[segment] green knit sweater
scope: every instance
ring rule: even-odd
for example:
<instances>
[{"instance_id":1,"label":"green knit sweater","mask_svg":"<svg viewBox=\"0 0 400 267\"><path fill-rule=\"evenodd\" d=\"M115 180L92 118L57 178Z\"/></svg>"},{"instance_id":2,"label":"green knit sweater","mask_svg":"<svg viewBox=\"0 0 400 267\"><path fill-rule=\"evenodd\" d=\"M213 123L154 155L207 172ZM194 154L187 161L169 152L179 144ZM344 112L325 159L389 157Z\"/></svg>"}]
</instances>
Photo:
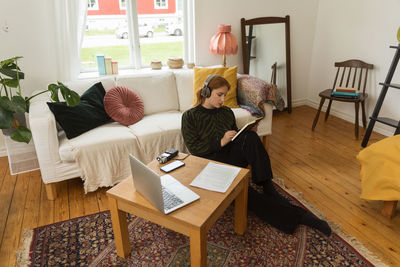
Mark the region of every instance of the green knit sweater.
<instances>
[{"instance_id":1,"label":"green knit sweater","mask_svg":"<svg viewBox=\"0 0 400 267\"><path fill-rule=\"evenodd\" d=\"M231 130L238 130L236 124L235 116L229 107L223 106L221 108L209 109L205 108L201 105L200 105L184 112L182 119L182 126L181 128L183 137L186 145L191 154L198 156L205 156L217 152L221 150L220 142L226 131Z\"/></svg>"}]
</instances>

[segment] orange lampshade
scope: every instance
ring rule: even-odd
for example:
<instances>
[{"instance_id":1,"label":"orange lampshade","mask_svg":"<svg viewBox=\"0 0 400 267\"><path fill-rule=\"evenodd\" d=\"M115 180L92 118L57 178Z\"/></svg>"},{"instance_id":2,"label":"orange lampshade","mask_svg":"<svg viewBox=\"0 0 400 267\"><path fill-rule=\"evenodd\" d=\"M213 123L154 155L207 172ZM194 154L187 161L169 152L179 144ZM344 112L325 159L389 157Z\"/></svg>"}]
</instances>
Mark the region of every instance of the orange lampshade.
<instances>
[{"instance_id":1,"label":"orange lampshade","mask_svg":"<svg viewBox=\"0 0 400 267\"><path fill-rule=\"evenodd\" d=\"M238 46L237 41L235 37L231 32L231 25L225 24L219 24L218 27L218 33L213 36L210 41L209 47L210 53L214 54L223 55L224 65L225 67L226 65L226 55L236 54L238 50Z\"/></svg>"}]
</instances>

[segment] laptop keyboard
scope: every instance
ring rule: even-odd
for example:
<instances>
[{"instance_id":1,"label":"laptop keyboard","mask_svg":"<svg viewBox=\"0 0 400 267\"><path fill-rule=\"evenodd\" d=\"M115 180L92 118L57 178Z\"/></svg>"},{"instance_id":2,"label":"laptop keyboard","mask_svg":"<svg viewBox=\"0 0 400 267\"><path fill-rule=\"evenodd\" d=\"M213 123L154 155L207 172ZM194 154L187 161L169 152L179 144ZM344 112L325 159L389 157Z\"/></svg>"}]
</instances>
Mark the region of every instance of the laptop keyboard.
<instances>
[{"instance_id":1,"label":"laptop keyboard","mask_svg":"<svg viewBox=\"0 0 400 267\"><path fill-rule=\"evenodd\" d=\"M179 198L172 194L163 186L162 185L162 190L164 202L164 210L168 210L173 208L183 203L183 201Z\"/></svg>"}]
</instances>

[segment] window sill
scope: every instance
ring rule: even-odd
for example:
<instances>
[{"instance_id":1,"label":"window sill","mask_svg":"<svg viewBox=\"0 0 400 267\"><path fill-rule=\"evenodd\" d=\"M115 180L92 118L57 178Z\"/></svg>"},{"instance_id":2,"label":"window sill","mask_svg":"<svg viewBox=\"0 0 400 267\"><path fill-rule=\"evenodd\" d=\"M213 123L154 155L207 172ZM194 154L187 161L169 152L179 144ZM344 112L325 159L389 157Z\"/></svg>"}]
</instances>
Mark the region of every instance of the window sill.
<instances>
[{"instance_id":1,"label":"window sill","mask_svg":"<svg viewBox=\"0 0 400 267\"><path fill-rule=\"evenodd\" d=\"M176 71L191 70L185 66L179 69L171 69L167 66L163 66L162 69L158 70L154 70L150 68L134 69L125 69L119 70L119 74L101 75L96 71L97 72L84 72L79 74L78 79L98 78L101 77L113 77L123 75L127 75L145 73L151 73L163 71L171 71L175 72Z\"/></svg>"}]
</instances>

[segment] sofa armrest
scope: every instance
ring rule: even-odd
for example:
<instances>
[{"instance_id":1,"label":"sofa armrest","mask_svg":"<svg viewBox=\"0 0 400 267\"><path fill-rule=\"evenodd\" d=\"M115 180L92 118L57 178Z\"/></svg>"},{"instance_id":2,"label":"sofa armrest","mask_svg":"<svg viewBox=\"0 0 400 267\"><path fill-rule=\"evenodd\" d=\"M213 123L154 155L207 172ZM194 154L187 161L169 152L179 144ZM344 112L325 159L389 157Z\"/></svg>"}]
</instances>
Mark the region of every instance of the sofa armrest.
<instances>
[{"instance_id":1,"label":"sofa armrest","mask_svg":"<svg viewBox=\"0 0 400 267\"><path fill-rule=\"evenodd\" d=\"M264 136L273 134L272 133L272 121L273 109L273 105L268 103L262 103L260 106L264 114L264 118L260 120L260 121L258 125L257 132L259 136Z\"/></svg>"},{"instance_id":2,"label":"sofa armrest","mask_svg":"<svg viewBox=\"0 0 400 267\"><path fill-rule=\"evenodd\" d=\"M56 121L54 115L50 110L46 102L49 101L49 97L41 96L31 101L29 111L29 122L36 151L41 171L43 181L46 185L49 181L49 178L56 176L56 170L55 165L61 161L59 154L59 149L58 132L56 126Z\"/></svg>"},{"instance_id":3,"label":"sofa armrest","mask_svg":"<svg viewBox=\"0 0 400 267\"><path fill-rule=\"evenodd\" d=\"M262 116L263 110L265 103L269 103L276 107L279 110L283 110L285 105L284 101L280 94L279 90L277 89L276 85L273 84L253 76L243 74L238 77L237 96L238 100L238 104L242 107L250 111L254 115Z\"/></svg>"}]
</instances>

